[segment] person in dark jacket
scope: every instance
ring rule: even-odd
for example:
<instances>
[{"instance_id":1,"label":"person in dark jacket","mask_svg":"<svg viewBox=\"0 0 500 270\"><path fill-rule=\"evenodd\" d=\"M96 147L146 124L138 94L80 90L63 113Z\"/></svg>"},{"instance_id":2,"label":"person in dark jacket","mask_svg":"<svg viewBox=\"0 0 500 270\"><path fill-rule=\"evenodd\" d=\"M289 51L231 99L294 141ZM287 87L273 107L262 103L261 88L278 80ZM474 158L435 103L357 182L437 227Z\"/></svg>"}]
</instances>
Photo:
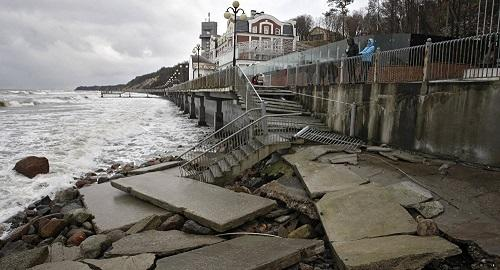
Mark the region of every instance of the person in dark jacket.
<instances>
[{"instance_id":1,"label":"person in dark jacket","mask_svg":"<svg viewBox=\"0 0 500 270\"><path fill-rule=\"evenodd\" d=\"M350 83L354 83L356 80L356 66L359 61L356 59L352 58L352 59L347 60L348 81ZM359 48L357 44L355 42L353 38L348 38L347 40L348 48L346 49L346 53L347 57L354 57L358 55L359 53Z\"/></svg>"},{"instance_id":2,"label":"person in dark jacket","mask_svg":"<svg viewBox=\"0 0 500 270\"><path fill-rule=\"evenodd\" d=\"M351 57L356 56L359 54L359 47L355 42L353 38L348 38L347 41L348 47L346 50L347 57Z\"/></svg>"}]
</instances>

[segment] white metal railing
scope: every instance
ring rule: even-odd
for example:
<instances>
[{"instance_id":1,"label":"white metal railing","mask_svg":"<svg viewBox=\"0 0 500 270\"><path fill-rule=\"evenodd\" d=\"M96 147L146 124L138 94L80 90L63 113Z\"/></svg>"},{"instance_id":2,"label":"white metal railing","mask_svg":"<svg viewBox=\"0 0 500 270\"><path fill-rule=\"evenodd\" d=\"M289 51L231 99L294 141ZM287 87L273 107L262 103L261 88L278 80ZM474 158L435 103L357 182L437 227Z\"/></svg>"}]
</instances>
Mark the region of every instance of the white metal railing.
<instances>
[{"instance_id":1,"label":"white metal railing","mask_svg":"<svg viewBox=\"0 0 500 270\"><path fill-rule=\"evenodd\" d=\"M348 57L341 57L338 53L332 57L331 51L323 52L319 50L314 50L308 54L310 61L303 61L295 54L286 55L266 62L244 68L245 73L249 75L258 74L263 74L270 85L280 85L284 82L288 85L304 86L319 83L339 84L354 83L392 83L446 80L464 80L500 77L500 33L490 33L482 35L433 43L430 39L425 45L421 45L386 51L377 51L369 60L360 56ZM324 57L325 53L329 57Z\"/></svg>"},{"instance_id":2,"label":"white metal railing","mask_svg":"<svg viewBox=\"0 0 500 270\"><path fill-rule=\"evenodd\" d=\"M247 111L231 121L221 128L208 136L202 140L197 144L184 152L178 157L187 160L191 160L197 155L206 151L221 141L242 128L253 122L253 121L262 117L262 110L258 108L247 110Z\"/></svg>"},{"instance_id":3,"label":"white metal railing","mask_svg":"<svg viewBox=\"0 0 500 270\"><path fill-rule=\"evenodd\" d=\"M292 117L302 115L299 113L291 113L293 114L270 115L265 115L256 120L235 132L209 148L192 159L183 164L180 168L181 176L196 179L205 182L209 180L205 172L213 165L230 153L249 143L252 139L260 136L266 144L272 144L287 141L282 135L292 135L300 131L303 127L297 124ZM268 131L268 124L271 131Z\"/></svg>"},{"instance_id":4,"label":"white metal railing","mask_svg":"<svg viewBox=\"0 0 500 270\"><path fill-rule=\"evenodd\" d=\"M430 44L428 80L470 79L500 77L500 51L499 47L500 37L499 32L454 40Z\"/></svg>"}]
</instances>

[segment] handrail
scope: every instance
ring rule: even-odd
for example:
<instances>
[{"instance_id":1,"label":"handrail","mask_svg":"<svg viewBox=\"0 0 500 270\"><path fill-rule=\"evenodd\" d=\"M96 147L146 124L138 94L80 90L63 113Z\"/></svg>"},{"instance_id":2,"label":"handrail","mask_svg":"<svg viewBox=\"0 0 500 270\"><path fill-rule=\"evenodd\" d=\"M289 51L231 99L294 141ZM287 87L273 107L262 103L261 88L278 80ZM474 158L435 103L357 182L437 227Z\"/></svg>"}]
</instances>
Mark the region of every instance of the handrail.
<instances>
[{"instance_id":1,"label":"handrail","mask_svg":"<svg viewBox=\"0 0 500 270\"><path fill-rule=\"evenodd\" d=\"M256 109L251 109L240 115L215 132L206 137L197 144L184 152L180 155L178 157L180 158L187 154L189 152L200 146L204 143L210 139L214 137L218 134L222 133L223 129L224 130L240 119L254 111L259 111L262 109L258 108L254 108Z\"/></svg>"},{"instance_id":2,"label":"handrail","mask_svg":"<svg viewBox=\"0 0 500 270\"><path fill-rule=\"evenodd\" d=\"M182 172L186 171L185 168L192 165L196 161L204 157L207 153L214 152L214 150L219 148L234 138L238 136L245 131L252 127L254 127L261 123L261 121L264 126L267 123L263 120L267 120L269 118L276 118L294 116L300 116L302 113L288 113L290 114L269 115L265 115L261 117L249 124L239 130L211 147L204 152L192 159L183 164L180 168L181 172L181 176L187 176ZM237 139L240 145L232 145L234 149L242 145L242 141ZM197 173L202 173L201 171Z\"/></svg>"},{"instance_id":3,"label":"handrail","mask_svg":"<svg viewBox=\"0 0 500 270\"><path fill-rule=\"evenodd\" d=\"M239 65L237 66L239 70L243 75L247 82L251 87L251 88L256 96L257 96L260 101L263 102L262 98L260 96L256 90L254 86L245 73L241 68Z\"/></svg>"}]
</instances>

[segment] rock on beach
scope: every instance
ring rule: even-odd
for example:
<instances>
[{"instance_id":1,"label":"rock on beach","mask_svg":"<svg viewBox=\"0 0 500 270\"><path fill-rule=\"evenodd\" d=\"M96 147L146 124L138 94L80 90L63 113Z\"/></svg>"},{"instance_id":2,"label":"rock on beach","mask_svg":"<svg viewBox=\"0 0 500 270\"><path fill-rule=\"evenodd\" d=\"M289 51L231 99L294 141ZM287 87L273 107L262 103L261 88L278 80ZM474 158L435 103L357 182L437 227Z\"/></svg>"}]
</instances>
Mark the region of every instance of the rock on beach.
<instances>
[{"instance_id":1,"label":"rock on beach","mask_svg":"<svg viewBox=\"0 0 500 270\"><path fill-rule=\"evenodd\" d=\"M23 175L29 178L33 178L38 175L41 174L45 174L49 173L49 162L47 158L43 157L29 156L17 162L14 168L14 170Z\"/></svg>"}]
</instances>

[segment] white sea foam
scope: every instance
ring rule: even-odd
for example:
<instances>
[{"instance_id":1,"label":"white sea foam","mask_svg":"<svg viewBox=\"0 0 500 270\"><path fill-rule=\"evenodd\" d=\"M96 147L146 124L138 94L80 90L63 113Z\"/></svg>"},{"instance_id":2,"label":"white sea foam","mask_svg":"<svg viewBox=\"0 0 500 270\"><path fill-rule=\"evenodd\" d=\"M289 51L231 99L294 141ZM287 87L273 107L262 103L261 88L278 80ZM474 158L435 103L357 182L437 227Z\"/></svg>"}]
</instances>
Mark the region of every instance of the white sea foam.
<instances>
[{"instance_id":1,"label":"white sea foam","mask_svg":"<svg viewBox=\"0 0 500 270\"><path fill-rule=\"evenodd\" d=\"M97 93L85 92L80 93L66 92L26 93L25 90L7 94L10 107L0 109L0 126L2 127L0 139L0 223L31 203L46 195L53 195L57 190L71 186L74 182L73 178L89 171L108 166L114 162L133 162L139 164L154 156L178 150L179 145L187 146L196 142L208 130L196 128L196 121L186 119L173 104L165 100L157 98L142 99L138 98L99 98ZM12 169L17 161L28 155L44 156L49 159L51 173L31 179L18 175ZM27 94L37 106L10 106L11 102L25 99Z\"/></svg>"}]
</instances>

